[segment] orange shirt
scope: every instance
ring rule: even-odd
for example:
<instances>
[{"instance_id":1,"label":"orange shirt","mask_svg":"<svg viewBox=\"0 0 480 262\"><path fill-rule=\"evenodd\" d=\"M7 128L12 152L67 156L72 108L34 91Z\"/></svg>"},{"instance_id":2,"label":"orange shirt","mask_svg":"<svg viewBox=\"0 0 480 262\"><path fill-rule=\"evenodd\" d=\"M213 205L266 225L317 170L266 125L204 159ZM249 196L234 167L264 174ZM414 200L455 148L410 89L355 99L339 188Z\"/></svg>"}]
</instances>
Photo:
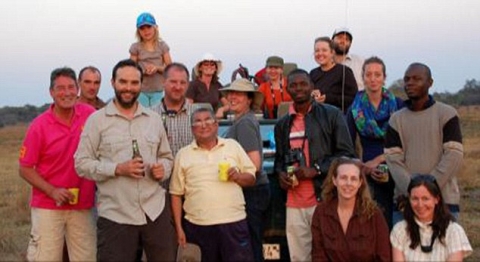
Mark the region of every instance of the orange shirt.
<instances>
[{"instance_id":1,"label":"orange shirt","mask_svg":"<svg viewBox=\"0 0 480 262\"><path fill-rule=\"evenodd\" d=\"M279 104L282 102L293 101L287 91L287 83L285 78L282 79L281 89L272 89L270 82L266 82L261 84L258 90L264 95L264 100L262 108L268 112L268 119L275 119L276 111L274 115L274 110L276 110Z\"/></svg>"}]
</instances>

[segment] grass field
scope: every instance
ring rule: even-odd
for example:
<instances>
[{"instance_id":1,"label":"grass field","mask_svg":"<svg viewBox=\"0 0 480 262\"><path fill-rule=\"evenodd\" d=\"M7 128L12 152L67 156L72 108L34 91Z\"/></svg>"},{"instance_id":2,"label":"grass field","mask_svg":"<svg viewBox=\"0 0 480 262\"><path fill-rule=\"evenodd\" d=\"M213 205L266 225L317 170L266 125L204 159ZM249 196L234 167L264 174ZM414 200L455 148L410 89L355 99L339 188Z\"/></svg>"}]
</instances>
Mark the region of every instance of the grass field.
<instances>
[{"instance_id":1,"label":"grass field","mask_svg":"<svg viewBox=\"0 0 480 262\"><path fill-rule=\"evenodd\" d=\"M20 145L27 127L25 124L0 128L0 218L0 261L23 261L26 249L30 227L30 218L28 205L29 187L18 175L18 154ZM475 252L465 261L480 261L480 211L480 160L480 106L458 108L461 118L465 149L464 164L459 180L462 194L460 223L465 229Z\"/></svg>"}]
</instances>

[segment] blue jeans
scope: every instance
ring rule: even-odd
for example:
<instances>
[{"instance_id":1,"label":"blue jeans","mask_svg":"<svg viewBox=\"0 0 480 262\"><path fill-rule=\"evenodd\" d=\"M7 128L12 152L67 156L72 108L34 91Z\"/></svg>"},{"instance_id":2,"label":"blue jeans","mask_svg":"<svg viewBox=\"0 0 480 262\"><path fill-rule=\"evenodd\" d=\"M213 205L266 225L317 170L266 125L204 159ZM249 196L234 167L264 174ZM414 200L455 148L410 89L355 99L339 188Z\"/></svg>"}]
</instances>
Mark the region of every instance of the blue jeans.
<instances>
[{"instance_id":1,"label":"blue jeans","mask_svg":"<svg viewBox=\"0 0 480 262\"><path fill-rule=\"evenodd\" d=\"M148 108L160 104L162 99L164 96L164 92L162 91L158 91L156 92L140 92L138 99L138 100L143 106Z\"/></svg>"},{"instance_id":2,"label":"blue jeans","mask_svg":"<svg viewBox=\"0 0 480 262\"><path fill-rule=\"evenodd\" d=\"M270 188L269 184L265 184L243 189L243 191L246 204L247 221L250 234L251 238L252 246L254 257L254 261L264 261L263 254L263 237L264 225L266 217L266 212L268 208L270 200Z\"/></svg>"}]
</instances>

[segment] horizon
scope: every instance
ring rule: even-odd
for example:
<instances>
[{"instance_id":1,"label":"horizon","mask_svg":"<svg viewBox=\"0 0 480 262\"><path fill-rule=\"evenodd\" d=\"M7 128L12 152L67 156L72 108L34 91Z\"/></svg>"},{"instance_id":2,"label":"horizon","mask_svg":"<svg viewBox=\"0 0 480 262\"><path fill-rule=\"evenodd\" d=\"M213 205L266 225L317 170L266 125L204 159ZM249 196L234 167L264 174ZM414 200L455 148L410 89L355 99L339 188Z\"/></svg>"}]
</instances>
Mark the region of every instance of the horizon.
<instances>
[{"instance_id":1,"label":"horizon","mask_svg":"<svg viewBox=\"0 0 480 262\"><path fill-rule=\"evenodd\" d=\"M354 36L350 53L359 55L365 58L375 55L385 60L387 72L386 87L401 78L408 65L413 62L423 62L431 68L434 82L430 93L458 92L469 79L480 80L480 73L475 62L480 61L480 53L476 43L480 42L480 34L472 34L470 29L480 27L480 1L415 0L346 0L342 1L326 0L304 0L301 4L285 0L241 1L195 0L130 2L55 0L44 1L26 0L5 0L0 3L0 15L3 47L1 52L4 62L0 66L0 87L4 90L9 90L9 95L0 98L0 107L6 106L31 105L39 106L51 102L48 90L50 72L55 68L67 65L77 72L84 66L93 65L99 68L102 74L102 82L99 97L106 100L114 96L110 82L111 69L116 62L129 56L128 49L135 40L135 19L141 12L148 11L155 16L162 37L169 45L173 61L183 63L190 69L207 52L211 52L224 63L224 70L220 75L220 81L225 85L230 82L230 76L240 62L253 75L264 66L266 58L271 55L279 55L287 62L296 62L299 67L309 71L317 66L313 58L313 40L318 36L330 36L337 27L348 27Z\"/></svg>"}]
</instances>

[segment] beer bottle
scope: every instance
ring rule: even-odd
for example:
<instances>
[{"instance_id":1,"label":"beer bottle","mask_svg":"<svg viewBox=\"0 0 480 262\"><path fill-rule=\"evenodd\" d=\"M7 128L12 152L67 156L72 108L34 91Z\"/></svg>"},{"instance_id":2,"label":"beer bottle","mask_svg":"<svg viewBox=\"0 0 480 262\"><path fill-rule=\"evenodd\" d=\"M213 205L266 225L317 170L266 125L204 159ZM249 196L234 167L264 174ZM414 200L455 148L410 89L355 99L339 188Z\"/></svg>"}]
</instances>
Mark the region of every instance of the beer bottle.
<instances>
[{"instance_id":1,"label":"beer bottle","mask_svg":"<svg viewBox=\"0 0 480 262\"><path fill-rule=\"evenodd\" d=\"M143 164L143 157L141 156L138 143L136 139L133 139L132 142L132 146L133 154L132 159L136 159L137 158L141 160ZM145 176L145 172L143 172L142 175Z\"/></svg>"},{"instance_id":2,"label":"beer bottle","mask_svg":"<svg viewBox=\"0 0 480 262\"><path fill-rule=\"evenodd\" d=\"M294 175L295 167L293 166L288 166L287 169L287 173L290 178L292 182L292 188L298 185L299 183L299 182L295 174Z\"/></svg>"}]
</instances>

